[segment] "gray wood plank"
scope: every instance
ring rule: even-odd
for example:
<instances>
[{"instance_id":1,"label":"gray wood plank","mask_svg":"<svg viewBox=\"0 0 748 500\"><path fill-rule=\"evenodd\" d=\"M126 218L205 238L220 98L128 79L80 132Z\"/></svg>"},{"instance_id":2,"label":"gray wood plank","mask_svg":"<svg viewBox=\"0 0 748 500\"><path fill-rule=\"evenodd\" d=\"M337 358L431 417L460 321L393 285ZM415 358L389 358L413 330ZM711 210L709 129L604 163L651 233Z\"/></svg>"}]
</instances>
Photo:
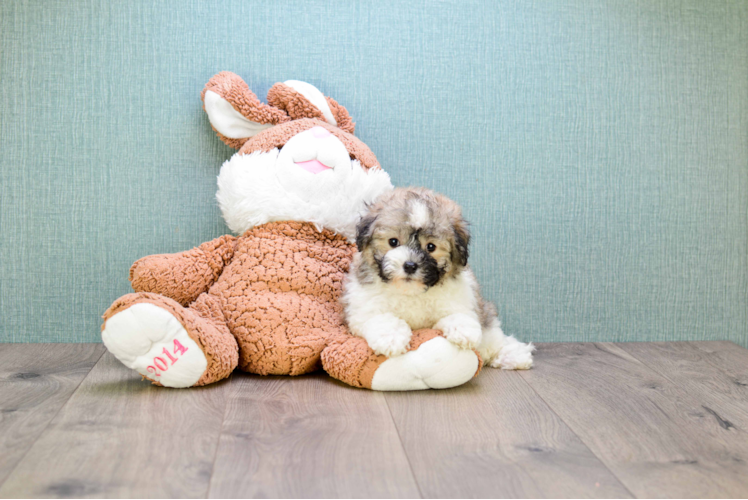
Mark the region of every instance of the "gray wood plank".
<instances>
[{"instance_id":1,"label":"gray wood plank","mask_svg":"<svg viewBox=\"0 0 748 500\"><path fill-rule=\"evenodd\" d=\"M0 344L0 486L103 354L105 348L100 344Z\"/></svg>"},{"instance_id":2,"label":"gray wood plank","mask_svg":"<svg viewBox=\"0 0 748 500\"><path fill-rule=\"evenodd\" d=\"M587 344L542 344L537 354L535 368L520 374L585 443L637 497L748 497L748 436L744 430L722 424L719 418L707 411L697 397L651 369L629 353L614 344L591 343Z\"/></svg>"},{"instance_id":3,"label":"gray wood plank","mask_svg":"<svg viewBox=\"0 0 748 500\"><path fill-rule=\"evenodd\" d=\"M278 377L264 377L235 373L210 490L210 497L223 498L248 497L420 497L386 403L383 394L349 387L323 374L306 375L298 378Z\"/></svg>"},{"instance_id":4,"label":"gray wood plank","mask_svg":"<svg viewBox=\"0 0 748 500\"><path fill-rule=\"evenodd\" d=\"M734 344L724 351L718 346L697 346L701 343L685 342L663 342L661 343L630 343L616 344L622 349L631 354L650 368L666 378L698 400L706 413L704 418L715 419L725 428L734 426L743 431L748 431L748 382L745 377L748 373L748 351ZM714 363L710 356L714 351L727 352L737 352L738 356L742 353L743 363ZM742 372L742 378L736 372ZM712 344L710 341L702 344ZM728 374L725 369L733 373Z\"/></svg>"},{"instance_id":5,"label":"gray wood plank","mask_svg":"<svg viewBox=\"0 0 748 500\"><path fill-rule=\"evenodd\" d=\"M745 395L748 390L748 350L730 341L703 341L689 343L705 353L704 360L726 373L739 388L741 394Z\"/></svg>"},{"instance_id":6,"label":"gray wood plank","mask_svg":"<svg viewBox=\"0 0 748 500\"><path fill-rule=\"evenodd\" d=\"M517 373L486 368L476 379L465 385L451 390L385 394L420 488L425 497L448 498L452 497L553 498L565 497L578 498L631 497L630 493L543 401Z\"/></svg>"},{"instance_id":7,"label":"gray wood plank","mask_svg":"<svg viewBox=\"0 0 748 500\"><path fill-rule=\"evenodd\" d=\"M227 383L223 382L206 387L180 390L157 387L143 381L137 373L124 367L109 353L105 353L9 477L0 489L1 497L206 497L225 407Z\"/></svg>"}]
</instances>

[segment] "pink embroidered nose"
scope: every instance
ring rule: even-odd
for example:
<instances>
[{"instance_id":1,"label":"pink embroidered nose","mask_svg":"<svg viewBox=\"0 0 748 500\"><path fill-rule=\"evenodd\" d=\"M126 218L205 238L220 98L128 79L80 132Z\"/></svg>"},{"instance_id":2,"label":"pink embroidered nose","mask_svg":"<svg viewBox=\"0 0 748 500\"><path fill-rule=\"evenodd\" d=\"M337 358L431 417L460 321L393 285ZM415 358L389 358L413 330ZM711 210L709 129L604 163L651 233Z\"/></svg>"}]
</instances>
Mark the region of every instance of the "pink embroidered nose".
<instances>
[{"instance_id":1,"label":"pink embroidered nose","mask_svg":"<svg viewBox=\"0 0 748 500\"><path fill-rule=\"evenodd\" d=\"M324 138L330 136L331 134L329 131L324 128L320 126L316 126L311 129L311 130L315 138Z\"/></svg>"},{"instance_id":2,"label":"pink embroidered nose","mask_svg":"<svg viewBox=\"0 0 748 500\"><path fill-rule=\"evenodd\" d=\"M309 172L313 174L317 174L324 171L332 169L327 166L315 159L316 160L312 160L303 162L295 162L295 164L301 167Z\"/></svg>"}]
</instances>

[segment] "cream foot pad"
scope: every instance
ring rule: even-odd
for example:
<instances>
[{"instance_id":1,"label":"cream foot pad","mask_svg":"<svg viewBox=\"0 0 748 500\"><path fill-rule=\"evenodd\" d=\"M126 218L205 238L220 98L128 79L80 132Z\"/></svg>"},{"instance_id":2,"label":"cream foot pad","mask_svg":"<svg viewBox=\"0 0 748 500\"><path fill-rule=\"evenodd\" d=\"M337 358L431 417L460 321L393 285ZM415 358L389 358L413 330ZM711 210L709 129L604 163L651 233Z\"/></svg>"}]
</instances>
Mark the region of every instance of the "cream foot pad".
<instances>
[{"instance_id":1,"label":"cream foot pad","mask_svg":"<svg viewBox=\"0 0 748 500\"><path fill-rule=\"evenodd\" d=\"M207 368L207 360L203 352L194 340L190 337L182 324L167 311L151 303L137 303L107 319L101 338L108 350L125 365L143 375L167 387L181 388L193 386L200 378Z\"/></svg>"},{"instance_id":2,"label":"cream foot pad","mask_svg":"<svg viewBox=\"0 0 748 500\"><path fill-rule=\"evenodd\" d=\"M373 376L371 388L375 390L386 391L397 391L448 388L458 386L470 380L475 374L478 369L479 362L476 353L468 349L462 349L453 344L443 337L436 337L424 343L416 350L388 359L381 364Z\"/></svg>"}]
</instances>

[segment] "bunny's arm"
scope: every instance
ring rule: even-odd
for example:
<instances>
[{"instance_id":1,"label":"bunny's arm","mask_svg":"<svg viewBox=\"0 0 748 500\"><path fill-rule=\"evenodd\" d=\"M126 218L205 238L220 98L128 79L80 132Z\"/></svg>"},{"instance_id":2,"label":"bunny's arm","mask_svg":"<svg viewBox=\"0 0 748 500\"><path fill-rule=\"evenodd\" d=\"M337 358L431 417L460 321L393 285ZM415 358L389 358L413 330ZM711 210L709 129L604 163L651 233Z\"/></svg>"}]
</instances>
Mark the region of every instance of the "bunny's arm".
<instances>
[{"instance_id":1,"label":"bunny's arm","mask_svg":"<svg viewBox=\"0 0 748 500\"><path fill-rule=\"evenodd\" d=\"M226 235L205 243L188 251L172 254L161 254L144 257L135 262L131 267L129 276L133 289L137 292L151 292L166 296L186 306L192 302L202 293L206 292L221 274L224 268L232 260L236 241L235 237Z\"/></svg>"}]
</instances>

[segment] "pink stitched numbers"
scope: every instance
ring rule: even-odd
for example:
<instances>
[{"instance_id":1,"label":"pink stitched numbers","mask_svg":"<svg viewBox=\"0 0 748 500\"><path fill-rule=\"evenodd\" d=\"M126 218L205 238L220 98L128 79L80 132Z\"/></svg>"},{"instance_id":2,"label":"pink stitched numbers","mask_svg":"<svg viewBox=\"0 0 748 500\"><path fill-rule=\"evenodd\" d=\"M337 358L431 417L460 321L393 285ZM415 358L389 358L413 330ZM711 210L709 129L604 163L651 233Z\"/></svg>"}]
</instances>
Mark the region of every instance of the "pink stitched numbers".
<instances>
[{"instance_id":1,"label":"pink stitched numbers","mask_svg":"<svg viewBox=\"0 0 748 500\"><path fill-rule=\"evenodd\" d=\"M171 354L165 346L162 352L169 361L172 363L169 365L164 357L156 356L153 360L153 364L147 367L147 371L158 377L161 376L161 372L167 371L169 367L174 365L178 360L179 356L183 355L188 349L183 346L177 339L173 339L173 350Z\"/></svg>"}]
</instances>

